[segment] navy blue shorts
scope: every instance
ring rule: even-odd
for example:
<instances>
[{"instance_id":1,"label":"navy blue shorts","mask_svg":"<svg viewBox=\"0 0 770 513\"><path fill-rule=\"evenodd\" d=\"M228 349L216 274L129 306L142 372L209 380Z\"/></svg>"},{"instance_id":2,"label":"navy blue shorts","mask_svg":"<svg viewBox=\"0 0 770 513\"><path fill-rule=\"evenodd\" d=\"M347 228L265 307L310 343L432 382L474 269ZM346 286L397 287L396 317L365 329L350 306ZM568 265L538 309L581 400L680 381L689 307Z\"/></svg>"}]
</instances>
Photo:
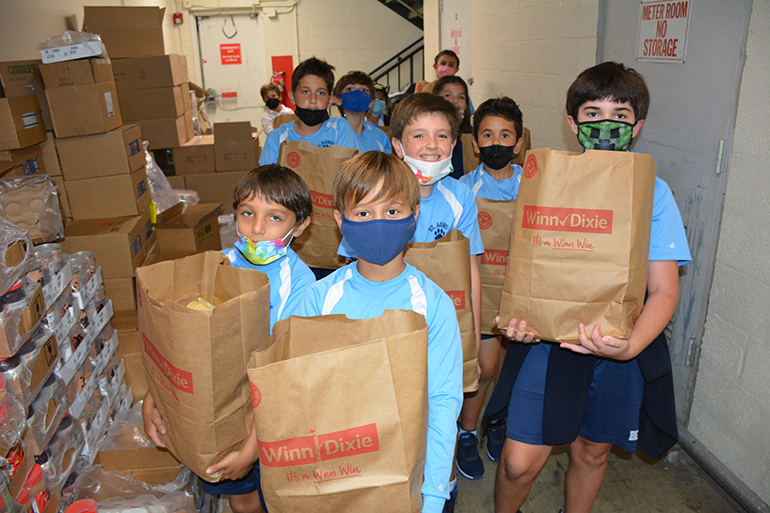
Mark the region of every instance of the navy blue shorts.
<instances>
[{"instance_id":1,"label":"navy blue shorts","mask_svg":"<svg viewBox=\"0 0 770 513\"><path fill-rule=\"evenodd\" d=\"M260 503L265 513L267 511L261 487L260 469L259 462L256 462L249 473L242 478L235 480L225 480L215 483L211 483L204 481L203 486L204 491L213 495L242 495L251 493L255 490L258 491Z\"/></svg>"},{"instance_id":2,"label":"navy blue shorts","mask_svg":"<svg viewBox=\"0 0 770 513\"><path fill-rule=\"evenodd\" d=\"M598 443L612 443L629 452L636 451L639 419L644 382L637 360L622 362L606 359L597 359L585 411L579 434L583 438ZM533 345L524 362L517 378L509 405L508 420L506 434L508 438L532 445L544 445L542 436L543 406L548 357L553 344L545 342Z\"/></svg>"},{"instance_id":3,"label":"navy blue shorts","mask_svg":"<svg viewBox=\"0 0 770 513\"><path fill-rule=\"evenodd\" d=\"M495 335L481 334L481 340L493 339L501 336L501 334Z\"/></svg>"}]
</instances>

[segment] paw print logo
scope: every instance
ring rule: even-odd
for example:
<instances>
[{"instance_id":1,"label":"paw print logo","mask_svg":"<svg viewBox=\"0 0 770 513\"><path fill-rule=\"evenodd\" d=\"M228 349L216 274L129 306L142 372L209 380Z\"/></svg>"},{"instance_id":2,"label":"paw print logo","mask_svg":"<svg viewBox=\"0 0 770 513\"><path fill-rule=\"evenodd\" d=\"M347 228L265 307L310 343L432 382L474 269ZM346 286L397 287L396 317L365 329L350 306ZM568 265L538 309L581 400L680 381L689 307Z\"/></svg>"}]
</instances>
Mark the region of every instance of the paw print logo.
<instances>
[{"instance_id":1,"label":"paw print logo","mask_svg":"<svg viewBox=\"0 0 770 513\"><path fill-rule=\"evenodd\" d=\"M286 158L286 162L289 167L294 168L298 167L300 164L301 159L300 158L299 153L291 151L293 152L288 153Z\"/></svg>"},{"instance_id":2,"label":"paw print logo","mask_svg":"<svg viewBox=\"0 0 770 513\"><path fill-rule=\"evenodd\" d=\"M444 237L446 233L445 232L443 228L437 228L435 232L435 240L438 240Z\"/></svg>"}]
</instances>

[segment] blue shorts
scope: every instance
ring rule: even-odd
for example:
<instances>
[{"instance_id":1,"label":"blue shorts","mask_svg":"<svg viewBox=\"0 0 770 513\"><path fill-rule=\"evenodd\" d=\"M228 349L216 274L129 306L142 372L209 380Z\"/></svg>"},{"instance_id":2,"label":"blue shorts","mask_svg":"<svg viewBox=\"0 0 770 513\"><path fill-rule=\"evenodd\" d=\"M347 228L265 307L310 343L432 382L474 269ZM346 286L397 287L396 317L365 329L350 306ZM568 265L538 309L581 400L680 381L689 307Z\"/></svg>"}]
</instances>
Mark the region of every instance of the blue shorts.
<instances>
[{"instance_id":1,"label":"blue shorts","mask_svg":"<svg viewBox=\"0 0 770 513\"><path fill-rule=\"evenodd\" d=\"M261 487L260 468L258 460L247 475L242 478L235 480L225 480L215 483L211 483L204 481L203 486L204 491L213 495L242 495L251 493L257 489L262 510L267 511Z\"/></svg>"},{"instance_id":2,"label":"blue shorts","mask_svg":"<svg viewBox=\"0 0 770 513\"><path fill-rule=\"evenodd\" d=\"M481 334L481 340L493 339L501 336L501 334L495 335L493 335Z\"/></svg>"},{"instance_id":3,"label":"blue shorts","mask_svg":"<svg viewBox=\"0 0 770 513\"><path fill-rule=\"evenodd\" d=\"M636 451L639 419L644 383L638 364L635 360L624 362L605 359L597 359L579 436L597 443L612 443L629 452ZM544 396L548 358L553 344L545 342L533 345L522 366L513 389L509 407L506 437L532 445L544 445L542 433Z\"/></svg>"}]
</instances>

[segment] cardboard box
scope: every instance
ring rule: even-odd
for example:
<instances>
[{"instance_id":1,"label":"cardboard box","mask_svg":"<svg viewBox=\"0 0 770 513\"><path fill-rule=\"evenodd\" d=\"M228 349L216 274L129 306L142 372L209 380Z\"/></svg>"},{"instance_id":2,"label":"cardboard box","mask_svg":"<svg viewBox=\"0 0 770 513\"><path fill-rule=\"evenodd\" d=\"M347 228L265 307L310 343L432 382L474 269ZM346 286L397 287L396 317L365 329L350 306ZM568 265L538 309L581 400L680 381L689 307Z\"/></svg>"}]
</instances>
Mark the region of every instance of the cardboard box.
<instances>
[{"instance_id":1,"label":"cardboard box","mask_svg":"<svg viewBox=\"0 0 770 513\"><path fill-rule=\"evenodd\" d=\"M41 111L37 97L33 94L14 98L0 98L0 150L10 150L24 148L37 144L46 140L46 134Z\"/></svg>"},{"instance_id":2,"label":"cardboard box","mask_svg":"<svg viewBox=\"0 0 770 513\"><path fill-rule=\"evenodd\" d=\"M115 311L136 310L135 283L134 278L115 278L113 279L107 279L103 280L104 290L105 294L113 303L113 307ZM121 337L121 345L123 341Z\"/></svg>"},{"instance_id":3,"label":"cardboard box","mask_svg":"<svg viewBox=\"0 0 770 513\"><path fill-rule=\"evenodd\" d=\"M161 56L140 58L113 60L113 68L115 80L119 91L177 86L189 82L186 56L175 54Z\"/></svg>"},{"instance_id":4,"label":"cardboard box","mask_svg":"<svg viewBox=\"0 0 770 513\"><path fill-rule=\"evenodd\" d=\"M114 313L113 317L109 320L112 327L119 332L130 331L134 331L138 330L138 315L136 311L119 311ZM121 343L122 345L122 338Z\"/></svg>"},{"instance_id":5,"label":"cardboard box","mask_svg":"<svg viewBox=\"0 0 770 513\"><path fill-rule=\"evenodd\" d=\"M177 86L123 91L119 91L118 95L120 100L121 110L124 122L128 122L148 119L175 118L184 114L189 108L190 100L188 83Z\"/></svg>"},{"instance_id":6,"label":"cardboard box","mask_svg":"<svg viewBox=\"0 0 770 513\"><path fill-rule=\"evenodd\" d=\"M222 249L219 233L218 217L221 210L221 203L189 205L182 213L183 204L180 203L160 214L155 226L160 253L198 253L210 250L218 251Z\"/></svg>"},{"instance_id":7,"label":"cardboard box","mask_svg":"<svg viewBox=\"0 0 770 513\"><path fill-rule=\"evenodd\" d=\"M46 172L43 156L43 151L39 145L35 145L27 148L15 150L0 151L0 176L25 176L42 172Z\"/></svg>"},{"instance_id":8,"label":"cardboard box","mask_svg":"<svg viewBox=\"0 0 770 513\"><path fill-rule=\"evenodd\" d=\"M164 55L165 51L162 28L162 22L166 8L150 7L106 7L84 6L84 16L83 31L92 33L99 34L111 58L125 58Z\"/></svg>"},{"instance_id":9,"label":"cardboard box","mask_svg":"<svg viewBox=\"0 0 770 513\"><path fill-rule=\"evenodd\" d=\"M46 171L51 176L61 176L62 172L56 147L53 131L47 132L47 140L39 145L43 153L42 157Z\"/></svg>"},{"instance_id":10,"label":"cardboard box","mask_svg":"<svg viewBox=\"0 0 770 513\"><path fill-rule=\"evenodd\" d=\"M143 139L149 142L149 149L153 150L158 149L175 148L184 145L188 139L188 130L186 122L185 115L174 118L140 120L136 122L140 125Z\"/></svg>"},{"instance_id":11,"label":"cardboard box","mask_svg":"<svg viewBox=\"0 0 770 513\"><path fill-rule=\"evenodd\" d=\"M65 227L72 219L72 215L66 191L65 183L63 177L59 176L52 176L51 179L52 183L57 187L57 195L59 200L60 208L62 216L62 220Z\"/></svg>"},{"instance_id":12,"label":"cardboard box","mask_svg":"<svg viewBox=\"0 0 770 513\"><path fill-rule=\"evenodd\" d=\"M233 192L240 181L247 173L246 171L237 171L239 172L211 173L186 175L186 187L199 193L201 203L222 203L222 214L227 214L232 213L232 202Z\"/></svg>"},{"instance_id":13,"label":"cardboard box","mask_svg":"<svg viewBox=\"0 0 770 513\"><path fill-rule=\"evenodd\" d=\"M181 175L197 173L214 173L216 170L215 164L214 139L214 135L204 135L202 136L195 136L183 145L174 149L173 156L176 175Z\"/></svg>"},{"instance_id":14,"label":"cardboard box","mask_svg":"<svg viewBox=\"0 0 770 513\"><path fill-rule=\"evenodd\" d=\"M135 325L134 330L126 331L119 331L118 336L119 342L116 353L123 358L126 372L125 375L126 384L132 388L133 402L137 402L145 397L148 387L144 368L141 360L142 344L140 335Z\"/></svg>"},{"instance_id":15,"label":"cardboard box","mask_svg":"<svg viewBox=\"0 0 770 513\"><path fill-rule=\"evenodd\" d=\"M257 164L255 145L255 140L252 136L251 126L249 122L214 123L214 145L216 168L216 172L241 171L251 171Z\"/></svg>"},{"instance_id":16,"label":"cardboard box","mask_svg":"<svg viewBox=\"0 0 770 513\"><path fill-rule=\"evenodd\" d=\"M151 201L145 168L142 167L134 173L81 180L64 180L73 220L89 219L100 219L116 217L135 216L140 214L146 210Z\"/></svg>"},{"instance_id":17,"label":"cardboard box","mask_svg":"<svg viewBox=\"0 0 770 513\"><path fill-rule=\"evenodd\" d=\"M61 242L62 250L69 254L79 251L86 250L93 252L97 263L101 266L103 279L133 277L134 269L141 264L146 255L147 249L154 239L149 209L138 216L104 219L95 219L75 221L65 228L65 238Z\"/></svg>"},{"instance_id":18,"label":"cardboard box","mask_svg":"<svg viewBox=\"0 0 770 513\"><path fill-rule=\"evenodd\" d=\"M45 89L39 79L39 68L41 60L34 60L14 61L0 62L0 82L5 97L11 98L33 94L37 96L46 130L53 130L53 126L49 108L45 93Z\"/></svg>"},{"instance_id":19,"label":"cardboard box","mask_svg":"<svg viewBox=\"0 0 770 513\"><path fill-rule=\"evenodd\" d=\"M186 189L185 178L184 176L167 176L169 183L173 189Z\"/></svg>"},{"instance_id":20,"label":"cardboard box","mask_svg":"<svg viewBox=\"0 0 770 513\"><path fill-rule=\"evenodd\" d=\"M117 175L127 175L141 169L145 164L145 157L142 145L142 134L139 126L134 124L122 126L116 130L101 134L69 138L57 140L57 147L63 176L67 180L78 180Z\"/></svg>"},{"instance_id":21,"label":"cardboard box","mask_svg":"<svg viewBox=\"0 0 770 513\"><path fill-rule=\"evenodd\" d=\"M142 448L132 448L103 451L99 452L94 461L94 465L102 465L102 469L106 471L121 471L128 476L129 471L135 480L141 481L153 486L167 483L173 481L181 471L181 463L173 457L168 450L156 447Z\"/></svg>"},{"instance_id":22,"label":"cardboard box","mask_svg":"<svg viewBox=\"0 0 770 513\"><path fill-rule=\"evenodd\" d=\"M108 59L85 59L58 63L44 64L40 66L40 72L43 78L54 127L57 138L72 137L107 132L123 125L116 88L113 78L112 65Z\"/></svg>"},{"instance_id":23,"label":"cardboard box","mask_svg":"<svg viewBox=\"0 0 770 513\"><path fill-rule=\"evenodd\" d=\"M194 122L192 110L187 110L184 114L186 133L186 137L185 142L191 139L196 135Z\"/></svg>"}]
</instances>

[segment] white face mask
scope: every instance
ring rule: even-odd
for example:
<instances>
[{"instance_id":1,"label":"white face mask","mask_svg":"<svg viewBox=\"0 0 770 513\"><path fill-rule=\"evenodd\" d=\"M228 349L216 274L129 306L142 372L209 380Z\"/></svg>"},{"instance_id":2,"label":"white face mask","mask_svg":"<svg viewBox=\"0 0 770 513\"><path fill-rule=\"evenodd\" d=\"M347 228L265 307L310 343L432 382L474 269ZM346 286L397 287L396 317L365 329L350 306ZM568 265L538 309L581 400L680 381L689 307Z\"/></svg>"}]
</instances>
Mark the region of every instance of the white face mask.
<instances>
[{"instance_id":1,"label":"white face mask","mask_svg":"<svg viewBox=\"0 0 770 513\"><path fill-rule=\"evenodd\" d=\"M436 161L427 161L417 160L406 155L399 140L399 145L404 156L403 160L413 171L419 180L421 185L430 185L434 184L448 175L453 171L451 154L447 159Z\"/></svg>"}]
</instances>

